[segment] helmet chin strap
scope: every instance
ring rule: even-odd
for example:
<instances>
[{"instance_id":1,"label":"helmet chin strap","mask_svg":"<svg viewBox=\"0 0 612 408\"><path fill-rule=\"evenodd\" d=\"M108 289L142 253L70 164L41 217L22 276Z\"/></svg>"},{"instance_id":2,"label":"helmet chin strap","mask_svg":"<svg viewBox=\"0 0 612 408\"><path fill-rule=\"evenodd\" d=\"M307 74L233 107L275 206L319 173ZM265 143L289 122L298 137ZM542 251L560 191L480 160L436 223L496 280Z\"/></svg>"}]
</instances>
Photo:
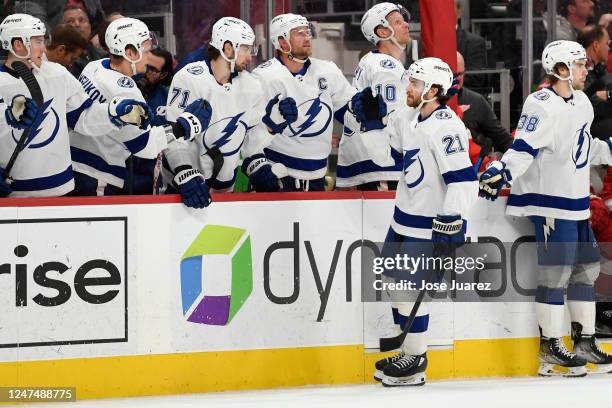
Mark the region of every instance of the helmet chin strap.
<instances>
[{"instance_id":1,"label":"helmet chin strap","mask_svg":"<svg viewBox=\"0 0 612 408\"><path fill-rule=\"evenodd\" d=\"M384 40L389 40L397 47L401 50L405 50L406 48L406 46L404 46L400 45L395 36L395 33L393 28L392 27L388 27L391 31L391 35L387 38Z\"/></svg>"},{"instance_id":2,"label":"helmet chin strap","mask_svg":"<svg viewBox=\"0 0 612 408\"><path fill-rule=\"evenodd\" d=\"M230 72L234 74L235 68L237 55L238 53L238 49L240 46L238 43L237 47L234 47L234 58L231 58L231 59L226 56L224 51L221 51L221 55L223 59L227 61L230 65Z\"/></svg>"},{"instance_id":3,"label":"helmet chin strap","mask_svg":"<svg viewBox=\"0 0 612 408\"><path fill-rule=\"evenodd\" d=\"M140 50L139 53L139 57L138 59L134 61L127 57L127 55L123 57L131 64L132 76L133 76L137 74L137 70L136 65L138 63L142 60L143 56L142 52Z\"/></svg>"},{"instance_id":4,"label":"helmet chin strap","mask_svg":"<svg viewBox=\"0 0 612 408\"><path fill-rule=\"evenodd\" d=\"M25 56L20 56L13 50L12 45L9 50L12 55L19 59L25 60L31 65L33 70L37 72L40 71L40 66L35 63L34 62L31 57L31 52L30 48L29 41L24 41L22 37L22 41L24 45L27 52Z\"/></svg>"},{"instance_id":5,"label":"helmet chin strap","mask_svg":"<svg viewBox=\"0 0 612 408\"><path fill-rule=\"evenodd\" d=\"M283 54L287 55L287 57L291 60L301 64L305 64L305 63L308 59L309 58L304 59L300 59L295 57L292 53L292 49L291 45L288 40L287 42L289 45L289 50L287 51L282 50L282 47L280 50Z\"/></svg>"},{"instance_id":6,"label":"helmet chin strap","mask_svg":"<svg viewBox=\"0 0 612 408\"><path fill-rule=\"evenodd\" d=\"M425 95L431 88L430 86L428 89L424 89L424 90L421 95L421 101L417 107L415 108L418 110L419 110L423 107L425 103L428 103L436 100L438 98L436 97L429 99L430 100L425 99Z\"/></svg>"},{"instance_id":7,"label":"helmet chin strap","mask_svg":"<svg viewBox=\"0 0 612 408\"><path fill-rule=\"evenodd\" d=\"M559 75L553 72L553 76L558 79L562 81L568 81L568 84L572 93L574 92L574 89L572 84L573 80L573 77L572 72L570 67L568 67L568 69L569 75L566 77L562 77Z\"/></svg>"}]
</instances>

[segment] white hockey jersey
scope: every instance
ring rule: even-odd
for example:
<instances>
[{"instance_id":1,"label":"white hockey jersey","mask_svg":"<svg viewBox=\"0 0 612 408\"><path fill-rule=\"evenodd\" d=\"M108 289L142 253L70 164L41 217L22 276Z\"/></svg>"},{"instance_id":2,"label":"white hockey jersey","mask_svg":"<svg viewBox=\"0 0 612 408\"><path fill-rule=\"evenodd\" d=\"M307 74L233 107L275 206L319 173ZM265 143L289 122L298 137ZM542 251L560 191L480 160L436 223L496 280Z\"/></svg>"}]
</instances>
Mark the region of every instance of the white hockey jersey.
<instances>
[{"instance_id":1,"label":"white hockey jersey","mask_svg":"<svg viewBox=\"0 0 612 408\"><path fill-rule=\"evenodd\" d=\"M506 165L511 174L513 181L507 204L507 215L526 216L535 215L570 220L584 220L590 218L589 203L589 168L591 164L612 164L609 142L591 138L590 129L594 115L592 106L587 96L581 91L574 91L573 96L566 101L551 89L543 89L528 96L524 104L522 113L518 124L514 143L501 159Z\"/></svg>"},{"instance_id":2,"label":"white hockey jersey","mask_svg":"<svg viewBox=\"0 0 612 408\"><path fill-rule=\"evenodd\" d=\"M344 119L344 131L339 145L336 186L341 187L350 187L376 181L399 180L402 167L402 157L399 153L389 147L389 141L384 130L374 130L361 133L359 124L351 113L347 112ZM372 51L365 55L360 61L355 71L353 86L359 91L369 86L377 94L382 95L387 105L387 112L391 115L406 105L406 90L408 77L404 75L405 71L403 64L393 57L376 51Z\"/></svg>"},{"instance_id":3,"label":"white hockey jersey","mask_svg":"<svg viewBox=\"0 0 612 408\"><path fill-rule=\"evenodd\" d=\"M18 156L10 175L13 180L11 197L45 197L65 195L74 189L73 169L71 160L68 128L73 128L84 134L92 136L100 136L117 128L109 121L107 105L93 106L77 80L62 66L53 62L43 61L39 70L33 71L44 97L44 103L31 131L25 148ZM18 78L9 68L0 65L0 166L6 166L23 132L9 126L5 119L5 111L15 95L31 96L22 79Z\"/></svg>"},{"instance_id":4,"label":"white hockey jersey","mask_svg":"<svg viewBox=\"0 0 612 408\"><path fill-rule=\"evenodd\" d=\"M442 106L422 121L414 108L406 107L399 111L393 121L386 127L391 137L391 146L402 153L403 167L397 189L394 213L391 227L399 234L416 238L430 239L433 220L438 215L466 215L478 195L477 174L470 161L468 153L468 136L465 126L451 109Z\"/></svg>"},{"instance_id":5,"label":"white hockey jersey","mask_svg":"<svg viewBox=\"0 0 612 408\"><path fill-rule=\"evenodd\" d=\"M214 181L210 179L212 189L219 191L231 191L235 182L240 155L248 130L260 123L265 111L265 104L263 104L263 91L259 82L249 73L244 71L237 74L232 74L231 83L220 85L213 75L208 59L188 64L174 76L168 96L166 119L174 122L187 105L200 98L207 100L212 106L212 116L208 127L191 142L172 144L165 154L167 160L163 174L166 182L172 177L169 172L180 166L185 165L199 169L207 180L213 174L213 162L207 151L217 147L223 156L223 163ZM166 168L169 163L170 169Z\"/></svg>"},{"instance_id":6,"label":"white hockey jersey","mask_svg":"<svg viewBox=\"0 0 612 408\"><path fill-rule=\"evenodd\" d=\"M167 145L167 140L165 132L162 127L150 127L144 130L134 126L125 126L121 128L115 128L103 137L94 138L84 137L78 130L70 133L70 142L74 169L86 175L117 187L122 188L127 175L125 164L126 159L132 154L139 157L151 159L156 157ZM144 99L134 80L111 68L109 58L90 62L84 69L79 79L83 88L94 104L107 103L114 97L119 96L144 102Z\"/></svg>"},{"instance_id":7,"label":"white hockey jersey","mask_svg":"<svg viewBox=\"0 0 612 408\"><path fill-rule=\"evenodd\" d=\"M294 74L288 70L278 58L273 58L262 64L253 71L253 75L262 82L266 103L280 93L280 98L293 97L298 107L298 119L285 129L283 133L273 137L270 144L264 150L266 156L270 161L284 164L288 170L288 175L297 179L310 180L323 177L327 170L327 159L331 151L331 146L334 112L343 110L356 91L348 82L340 70L333 62L310 58L299 73Z\"/></svg>"}]
</instances>

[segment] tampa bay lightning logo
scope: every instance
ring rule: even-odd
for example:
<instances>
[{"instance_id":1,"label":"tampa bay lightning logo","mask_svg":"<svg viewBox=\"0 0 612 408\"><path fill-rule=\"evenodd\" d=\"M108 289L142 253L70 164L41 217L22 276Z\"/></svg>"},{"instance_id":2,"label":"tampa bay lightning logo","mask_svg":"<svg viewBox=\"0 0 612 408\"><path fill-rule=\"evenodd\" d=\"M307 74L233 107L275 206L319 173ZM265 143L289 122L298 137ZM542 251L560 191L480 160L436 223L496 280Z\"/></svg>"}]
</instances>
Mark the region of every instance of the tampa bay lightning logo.
<instances>
[{"instance_id":1,"label":"tampa bay lightning logo","mask_svg":"<svg viewBox=\"0 0 612 408\"><path fill-rule=\"evenodd\" d=\"M130 78L126 77L122 77L117 82L120 87L127 88L131 88L135 86L135 85L134 81Z\"/></svg>"},{"instance_id":2,"label":"tampa bay lightning logo","mask_svg":"<svg viewBox=\"0 0 612 408\"><path fill-rule=\"evenodd\" d=\"M271 65L273 61L274 60L269 60L265 62L264 62L257 67L258 68L265 68Z\"/></svg>"},{"instance_id":3,"label":"tampa bay lightning logo","mask_svg":"<svg viewBox=\"0 0 612 408\"><path fill-rule=\"evenodd\" d=\"M188 72L194 75L199 75L203 73L204 71L203 67L199 66L192 66L194 67L187 68L187 72Z\"/></svg>"},{"instance_id":4,"label":"tampa bay lightning logo","mask_svg":"<svg viewBox=\"0 0 612 408\"><path fill-rule=\"evenodd\" d=\"M380 64L383 68L392 69L396 67L396 65L393 61L389 59L385 59L385 60L380 61Z\"/></svg>"},{"instance_id":5,"label":"tampa bay lightning logo","mask_svg":"<svg viewBox=\"0 0 612 408\"><path fill-rule=\"evenodd\" d=\"M424 168L420 158L418 155L420 149L412 149L404 152L403 161L403 166L404 176L406 183L407 187L413 188L420 184L424 178Z\"/></svg>"},{"instance_id":6,"label":"tampa bay lightning logo","mask_svg":"<svg viewBox=\"0 0 612 408\"><path fill-rule=\"evenodd\" d=\"M318 97L305 101L298 106L298 120L288 126L289 136L292 137L296 136L303 137L315 137L325 132L330 124L332 117L332 108L326 103L320 100L320 94ZM305 118L302 122L298 123L301 118Z\"/></svg>"},{"instance_id":7,"label":"tampa bay lightning logo","mask_svg":"<svg viewBox=\"0 0 612 408\"><path fill-rule=\"evenodd\" d=\"M247 129L247 124L241 119L245 112L239 114L221 119L209 125L202 137L202 141L205 152L214 147L218 148L224 156L228 157L237 153L242 146Z\"/></svg>"},{"instance_id":8,"label":"tampa bay lightning logo","mask_svg":"<svg viewBox=\"0 0 612 408\"><path fill-rule=\"evenodd\" d=\"M534 98L535 98L542 101L546 100L550 98L550 94L548 92L544 91L540 91L534 94Z\"/></svg>"},{"instance_id":9,"label":"tampa bay lightning logo","mask_svg":"<svg viewBox=\"0 0 612 408\"><path fill-rule=\"evenodd\" d=\"M444 120L447 119L449 119L453 116L446 110L441 110L436 112L435 117L438 119Z\"/></svg>"},{"instance_id":10,"label":"tampa bay lightning logo","mask_svg":"<svg viewBox=\"0 0 612 408\"><path fill-rule=\"evenodd\" d=\"M42 105L37 116L34 121L29 135L25 145L29 149L33 149L45 147L53 141L57 135L60 127L59 115L51 105L53 97ZM17 144L23 132L19 130L12 130L12 138Z\"/></svg>"},{"instance_id":11,"label":"tampa bay lightning logo","mask_svg":"<svg viewBox=\"0 0 612 408\"><path fill-rule=\"evenodd\" d=\"M585 123L580 129L576 131L576 141L573 147L572 152L572 159L577 169L585 167L588 163L591 144L591 136L589 132L586 128L589 123Z\"/></svg>"}]
</instances>

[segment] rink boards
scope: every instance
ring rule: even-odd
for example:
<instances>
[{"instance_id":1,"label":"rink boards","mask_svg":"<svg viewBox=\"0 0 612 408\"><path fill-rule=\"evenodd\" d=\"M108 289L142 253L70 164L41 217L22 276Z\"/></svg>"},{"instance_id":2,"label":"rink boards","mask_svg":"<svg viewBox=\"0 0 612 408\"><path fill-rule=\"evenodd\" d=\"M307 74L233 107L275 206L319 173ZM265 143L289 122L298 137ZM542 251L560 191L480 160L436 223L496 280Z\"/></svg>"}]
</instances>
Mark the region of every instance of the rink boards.
<instances>
[{"instance_id":1,"label":"rink boards","mask_svg":"<svg viewBox=\"0 0 612 408\"><path fill-rule=\"evenodd\" d=\"M75 386L79 399L264 388L313 384L347 384L371 382L378 338L394 334L388 304L362 302L360 253L362 240L383 241L391 218L394 202L388 193L337 192L304 194L240 194L219 196L209 209L198 211L185 208L175 196L75 199L5 200L0 208L0 281L2 326L0 330L0 375L5 386ZM444 303L431 304L429 379L533 375L536 371L537 327L531 303ZM468 217L468 237L494 237L508 243L533 234L528 221L504 216L504 197L493 204L480 199Z\"/></svg>"}]
</instances>

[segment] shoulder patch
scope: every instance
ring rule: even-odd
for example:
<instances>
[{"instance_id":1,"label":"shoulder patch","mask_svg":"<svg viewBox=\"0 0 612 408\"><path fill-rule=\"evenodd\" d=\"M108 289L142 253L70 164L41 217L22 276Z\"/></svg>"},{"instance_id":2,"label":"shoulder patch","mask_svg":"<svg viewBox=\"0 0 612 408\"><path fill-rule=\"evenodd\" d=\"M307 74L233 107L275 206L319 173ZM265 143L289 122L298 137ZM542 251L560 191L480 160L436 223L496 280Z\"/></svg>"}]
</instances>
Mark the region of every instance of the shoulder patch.
<instances>
[{"instance_id":1,"label":"shoulder patch","mask_svg":"<svg viewBox=\"0 0 612 408\"><path fill-rule=\"evenodd\" d=\"M187 69L187 73L188 72L194 75L199 75L203 73L204 72L204 68L201 66L192 66Z\"/></svg>"},{"instance_id":2,"label":"shoulder patch","mask_svg":"<svg viewBox=\"0 0 612 408\"><path fill-rule=\"evenodd\" d=\"M542 101L546 100L550 98L550 94L548 92L544 91L539 91L534 94L534 98L535 98Z\"/></svg>"},{"instance_id":3,"label":"shoulder patch","mask_svg":"<svg viewBox=\"0 0 612 408\"><path fill-rule=\"evenodd\" d=\"M445 119L450 119L452 116L450 112L449 113L446 109L444 110L440 110L436 112L435 117L438 119L447 120Z\"/></svg>"},{"instance_id":4,"label":"shoulder patch","mask_svg":"<svg viewBox=\"0 0 612 408\"><path fill-rule=\"evenodd\" d=\"M117 82L120 87L127 88L133 88L135 85L134 81L131 78L127 77L122 77Z\"/></svg>"},{"instance_id":5,"label":"shoulder patch","mask_svg":"<svg viewBox=\"0 0 612 408\"><path fill-rule=\"evenodd\" d=\"M385 59L385 60L380 61L380 64L383 68L392 69L396 67L396 63L389 59Z\"/></svg>"},{"instance_id":6,"label":"shoulder patch","mask_svg":"<svg viewBox=\"0 0 612 408\"><path fill-rule=\"evenodd\" d=\"M264 62L257 67L258 68L265 68L271 65L272 65L273 60L272 62L272 60L267 60L269 61Z\"/></svg>"}]
</instances>

